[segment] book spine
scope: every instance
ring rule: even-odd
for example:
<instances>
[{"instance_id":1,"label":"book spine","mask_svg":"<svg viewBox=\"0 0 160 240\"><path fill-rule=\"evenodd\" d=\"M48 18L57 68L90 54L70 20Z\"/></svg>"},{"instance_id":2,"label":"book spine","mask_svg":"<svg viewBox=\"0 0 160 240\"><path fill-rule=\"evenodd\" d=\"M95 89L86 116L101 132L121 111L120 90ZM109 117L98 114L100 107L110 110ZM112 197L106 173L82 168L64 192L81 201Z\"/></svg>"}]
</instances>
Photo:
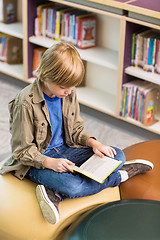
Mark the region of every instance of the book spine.
<instances>
[{"instance_id":1,"label":"book spine","mask_svg":"<svg viewBox=\"0 0 160 240\"><path fill-rule=\"evenodd\" d=\"M155 68L156 54L156 52L157 40L155 37L154 42L153 49L153 53L152 62L153 68L152 72L154 72Z\"/></svg>"},{"instance_id":2,"label":"book spine","mask_svg":"<svg viewBox=\"0 0 160 240\"><path fill-rule=\"evenodd\" d=\"M132 36L132 43L131 56L131 65L134 66L135 64L135 58L136 44L136 33L133 33Z\"/></svg>"},{"instance_id":3,"label":"book spine","mask_svg":"<svg viewBox=\"0 0 160 240\"><path fill-rule=\"evenodd\" d=\"M3 45L2 52L2 61L6 62L4 61L8 60L6 58L6 52L7 42L7 38L9 37L2 37L2 47Z\"/></svg>"},{"instance_id":4,"label":"book spine","mask_svg":"<svg viewBox=\"0 0 160 240\"><path fill-rule=\"evenodd\" d=\"M160 73L160 39L158 39L157 42L156 56L156 58L155 71L156 73Z\"/></svg>"},{"instance_id":5,"label":"book spine","mask_svg":"<svg viewBox=\"0 0 160 240\"><path fill-rule=\"evenodd\" d=\"M55 40L58 41L59 40L60 28L60 12L58 9L56 12L56 17L55 30Z\"/></svg>"},{"instance_id":6,"label":"book spine","mask_svg":"<svg viewBox=\"0 0 160 240\"><path fill-rule=\"evenodd\" d=\"M139 44L139 35L136 35L136 43L135 56L134 66L137 67L138 65L138 58Z\"/></svg>"},{"instance_id":7,"label":"book spine","mask_svg":"<svg viewBox=\"0 0 160 240\"><path fill-rule=\"evenodd\" d=\"M35 18L34 31L35 36L37 36L38 38L39 34L39 18L37 18L39 17Z\"/></svg>"},{"instance_id":8,"label":"book spine","mask_svg":"<svg viewBox=\"0 0 160 240\"><path fill-rule=\"evenodd\" d=\"M120 106L120 110L119 115L122 116L123 102L124 92L124 88L122 84L121 93L121 101L119 102L121 102Z\"/></svg>"},{"instance_id":9,"label":"book spine","mask_svg":"<svg viewBox=\"0 0 160 240\"><path fill-rule=\"evenodd\" d=\"M32 68L33 76L35 76L35 72L39 64L39 50L38 49L34 49L33 52L33 64Z\"/></svg>"}]
</instances>

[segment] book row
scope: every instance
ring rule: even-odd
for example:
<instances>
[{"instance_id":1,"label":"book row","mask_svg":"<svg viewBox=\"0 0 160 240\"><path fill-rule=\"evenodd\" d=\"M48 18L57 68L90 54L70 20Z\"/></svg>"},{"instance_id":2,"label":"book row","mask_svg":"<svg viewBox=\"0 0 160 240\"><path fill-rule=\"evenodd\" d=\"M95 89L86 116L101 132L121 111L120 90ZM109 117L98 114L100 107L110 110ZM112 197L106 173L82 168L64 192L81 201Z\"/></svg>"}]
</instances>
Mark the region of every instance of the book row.
<instances>
[{"instance_id":1,"label":"book row","mask_svg":"<svg viewBox=\"0 0 160 240\"><path fill-rule=\"evenodd\" d=\"M137 79L134 80L130 82L129 82L122 85L121 105L120 112L120 116L125 117L129 117L141 122L145 125L151 125L156 122L156 117L158 100L159 96L159 89L155 86L157 85L148 82Z\"/></svg>"},{"instance_id":2,"label":"book row","mask_svg":"<svg viewBox=\"0 0 160 240\"><path fill-rule=\"evenodd\" d=\"M2 33L0 33L0 61L5 62L11 64L22 63L22 40L12 36Z\"/></svg>"},{"instance_id":3,"label":"book row","mask_svg":"<svg viewBox=\"0 0 160 240\"><path fill-rule=\"evenodd\" d=\"M50 3L46 4L40 5L37 8L37 16L35 19L35 36L42 36L50 38L56 41L65 41L69 42L73 44L79 48L86 48L95 47L96 45L97 18L95 14L89 12L76 9L56 4L57 3Z\"/></svg>"},{"instance_id":4,"label":"book row","mask_svg":"<svg viewBox=\"0 0 160 240\"><path fill-rule=\"evenodd\" d=\"M150 29L139 33L133 33L132 38L132 48L131 61L132 65L137 67L137 66L142 68L146 71L151 72L155 72L159 74L160 72L160 32L155 30Z\"/></svg>"}]
</instances>

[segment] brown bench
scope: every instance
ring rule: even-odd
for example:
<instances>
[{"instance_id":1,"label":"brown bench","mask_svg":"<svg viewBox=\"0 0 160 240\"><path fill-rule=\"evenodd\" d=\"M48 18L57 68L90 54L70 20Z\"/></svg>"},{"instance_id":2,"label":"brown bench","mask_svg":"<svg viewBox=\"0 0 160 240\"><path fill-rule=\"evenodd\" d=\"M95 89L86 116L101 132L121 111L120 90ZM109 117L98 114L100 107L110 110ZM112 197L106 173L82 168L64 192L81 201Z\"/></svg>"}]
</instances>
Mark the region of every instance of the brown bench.
<instances>
[{"instance_id":1,"label":"brown bench","mask_svg":"<svg viewBox=\"0 0 160 240\"><path fill-rule=\"evenodd\" d=\"M148 141L140 143L135 144L125 149L124 150L125 155L127 160L132 160L138 158L147 160L151 161L154 165L154 169L147 173L138 175L132 178L127 181L120 184L120 191L121 199L147 199L156 200L160 201L160 140L150 140L152 141Z\"/></svg>"}]
</instances>

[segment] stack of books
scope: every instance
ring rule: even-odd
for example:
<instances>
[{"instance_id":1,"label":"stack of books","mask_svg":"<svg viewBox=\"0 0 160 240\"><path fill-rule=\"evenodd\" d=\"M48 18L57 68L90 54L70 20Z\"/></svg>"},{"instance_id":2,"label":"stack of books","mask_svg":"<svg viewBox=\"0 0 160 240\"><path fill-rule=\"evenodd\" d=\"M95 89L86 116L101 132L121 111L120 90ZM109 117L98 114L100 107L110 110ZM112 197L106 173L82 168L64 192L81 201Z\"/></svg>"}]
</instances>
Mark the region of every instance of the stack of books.
<instances>
[{"instance_id":1,"label":"stack of books","mask_svg":"<svg viewBox=\"0 0 160 240\"><path fill-rule=\"evenodd\" d=\"M156 85L145 81L139 80L137 79L122 85L122 92L121 101L120 116L125 117L129 117L141 122L145 125L151 125L156 122L155 115L156 115L158 99L159 97L159 90L156 86Z\"/></svg>"},{"instance_id":2,"label":"stack of books","mask_svg":"<svg viewBox=\"0 0 160 240\"><path fill-rule=\"evenodd\" d=\"M51 38L57 41L64 41L69 42L73 44L79 48L86 48L95 47L96 45L97 18L96 15L90 12L80 10L72 8L57 4L50 3L48 4L44 4L37 7L37 16L35 19L35 36L42 36Z\"/></svg>"},{"instance_id":3,"label":"stack of books","mask_svg":"<svg viewBox=\"0 0 160 240\"><path fill-rule=\"evenodd\" d=\"M140 67L146 71L160 73L160 32L155 30L150 29L139 33L133 33L132 38L132 47L131 62L133 66Z\"/></svg>"},{"instance_id":4,"label":"stack of books","mask_svg":"<svg viewBox=\"0 0 160 240\"><path fill-rule=\"evenodd\" d=\"M12 36L2 33L0 33L0 61L5 62L11 64L22 63L22 40Z\"/></svg>"}]
</instances>

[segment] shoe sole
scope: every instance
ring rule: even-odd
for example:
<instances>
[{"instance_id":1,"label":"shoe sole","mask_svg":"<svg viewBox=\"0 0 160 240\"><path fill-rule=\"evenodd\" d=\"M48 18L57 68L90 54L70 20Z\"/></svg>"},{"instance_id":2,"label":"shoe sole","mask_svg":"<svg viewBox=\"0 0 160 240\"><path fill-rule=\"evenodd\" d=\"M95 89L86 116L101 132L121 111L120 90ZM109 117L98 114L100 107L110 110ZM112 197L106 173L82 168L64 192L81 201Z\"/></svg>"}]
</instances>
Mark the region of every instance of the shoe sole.
<instances>
[{"instance_id":1,"label":"shoe sole","mask_svg":"<svg viewBox=\"0 0 160 240\"><path fill-rule=\"evenodd\" d=\"M134 159L136 160L127 161L123 164L125 165L137 163L144 164L150 166L153 170L153 164L149 161L141 159Z\"/></svg>"},{"instance_id":2,"label":"shoe sole","mask_svg":"<svg viewBox=\"0 0 160 240\"><path fill-rule=\"evenodd\" d=\"M57 209L54 205L50 200L47 195L46 190L45 192L45 187L42 185L38 185L36 188L36 193L37 197L42 213L44 217L48 222L52 224L56 224L59 220L60 219L58 210Z\"/></svg>"}]
</instances>

